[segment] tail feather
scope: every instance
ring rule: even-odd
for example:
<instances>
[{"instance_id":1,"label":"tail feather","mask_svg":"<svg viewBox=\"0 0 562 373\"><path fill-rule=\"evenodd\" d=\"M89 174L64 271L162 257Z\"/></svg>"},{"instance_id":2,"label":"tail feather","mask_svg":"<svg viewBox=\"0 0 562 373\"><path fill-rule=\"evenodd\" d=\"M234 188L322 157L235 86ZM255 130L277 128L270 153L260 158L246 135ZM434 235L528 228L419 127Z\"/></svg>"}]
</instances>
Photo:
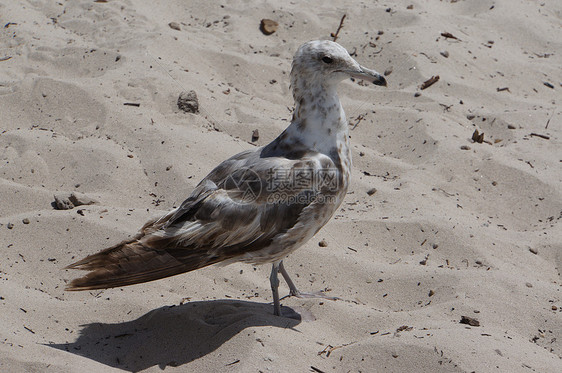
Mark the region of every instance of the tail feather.
<instances>
[{"instance_id":1,"label":"tail feather","mask_svg":"<svg viewBox=\"0 0 562 373\"><path fill-rule=\"evenodd\" d=\"M86 275L71 281L66 290L75 291L112 288L146 282L167 277L201 268L217 262L216 258L210 258L206 252L201 250L182 250L178 252L174 250L159 249L146 246L135 240L117 245L85 258L68 266L67 269L78 269L92 271Z\"/></svg>"}]
</instances>

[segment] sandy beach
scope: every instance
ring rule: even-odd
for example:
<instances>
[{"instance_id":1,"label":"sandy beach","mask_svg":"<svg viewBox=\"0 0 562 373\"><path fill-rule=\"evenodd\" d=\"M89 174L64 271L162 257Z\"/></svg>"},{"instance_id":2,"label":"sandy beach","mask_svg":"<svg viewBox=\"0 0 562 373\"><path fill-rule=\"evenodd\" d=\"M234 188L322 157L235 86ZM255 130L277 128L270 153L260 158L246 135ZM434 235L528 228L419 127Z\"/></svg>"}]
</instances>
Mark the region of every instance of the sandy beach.
<instances>
[{"instance_id":1,"label":"sandy beach","mask_svg":"<svg viewBox=\"0 0 562 373\"><path fill-rule=\"evenodd\" d=\"M562 3L558 1L493 0L264 2L252 0L218 3L203 1L0 1L0 372L220 371L243 372L562 372L562 94ZM298 312L300 319L272 315L269 267L243 264L211 267L149 283L101 291L65 292L66 283L84 273L63 269L71 263L135 235L147 220L165 213L185 200L200 180L221 161L241 151L268 144L290 124L293 105L289 81L292 57L300 44L313 39L331 39L345 15L337 40L360 64L386 74L387 88L346 80L338 92L349 121L354 165L350 189L338 213L314 238L284 261L301 291L323 291L342 300L284 298L283 309ZM176 105L181 92L194 90L198 96L199 112L187 114ZM268 36L259 29L262 18L278 22L277 30ZM73 209L59 209L55 200L67 199L79 201ZM281 280L281 295L289 294L287 285Z\"/></svg>"}]
</instances>

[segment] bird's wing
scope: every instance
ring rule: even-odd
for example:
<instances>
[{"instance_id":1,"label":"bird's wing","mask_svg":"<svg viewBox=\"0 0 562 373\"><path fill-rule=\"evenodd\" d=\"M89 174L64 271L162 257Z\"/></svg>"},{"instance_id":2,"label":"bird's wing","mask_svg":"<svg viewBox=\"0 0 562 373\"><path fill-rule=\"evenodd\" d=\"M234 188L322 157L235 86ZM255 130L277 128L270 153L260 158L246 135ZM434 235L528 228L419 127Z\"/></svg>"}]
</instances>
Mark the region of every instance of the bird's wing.
<instances>
[{"instance_id":1,"label":"bird's wing","mask_svg":"<svg viewBox=\"0 0 562 373\"><path fill-rule=\"evenodd\" d=\"M338 176L333 174L323 175L323 171L336 174L337 170L329 157L316 153L299 160L280 157L260 157L260 149L241 153L221 163L198 185L190 197L177 208L160 219L147 223L135 239L107 249L73 264L68 267L93 271L70 284L69 290L80 290L120 286L149 281L197 269L215 263L245 258L249 261L259 251L274 244L277 251L282 252L286 245L292 245L313 235L329 218L322 215L323 205L315 198L319 195L332 193L334 189L333 180ZM315 218L324 221L317 227L306 227ZM318 175L324 176L324 181L318 183ZM288 239L279 240L282 236Z\"/></svg>"}]
</instances>

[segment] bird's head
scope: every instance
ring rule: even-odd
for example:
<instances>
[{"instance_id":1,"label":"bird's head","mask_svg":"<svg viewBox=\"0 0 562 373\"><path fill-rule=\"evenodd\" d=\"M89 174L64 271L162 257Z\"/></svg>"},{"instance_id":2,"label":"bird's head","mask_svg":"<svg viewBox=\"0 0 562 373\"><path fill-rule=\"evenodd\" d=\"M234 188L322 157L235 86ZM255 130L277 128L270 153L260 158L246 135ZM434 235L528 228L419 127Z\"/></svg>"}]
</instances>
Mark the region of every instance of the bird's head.
<instances>
[{"instance_id":1,"label":"bird's head","mask_svg":"<svg viewBox=\"0 0 562 373\"><path fill-rule=\"evenodd\" d=\"M310 88L309 86L319 84L325 88L333 86L347 78L356 78L371 82L376 85L385 86L387 85L385 78L379 73L375 71L362 66L350 56L346 49L337 43L326 40L316 40L307 42L300 46L294 57L291 74L291 84L293 88L298 90Z\"/></svg>"}]
</instances>

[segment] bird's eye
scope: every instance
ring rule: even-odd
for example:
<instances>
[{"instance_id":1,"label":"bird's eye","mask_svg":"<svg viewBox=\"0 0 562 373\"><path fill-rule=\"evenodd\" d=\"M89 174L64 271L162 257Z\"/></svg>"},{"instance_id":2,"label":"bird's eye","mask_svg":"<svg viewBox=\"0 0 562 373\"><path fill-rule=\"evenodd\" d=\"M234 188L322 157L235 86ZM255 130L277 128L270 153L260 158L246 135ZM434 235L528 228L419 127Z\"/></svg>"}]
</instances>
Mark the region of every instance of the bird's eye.
<instances>
[{"instance_id":1,"label":"bird's eye","mask_svg":"<svg viewBox=\"0 0 562 373\"><path fill-rule=\"evenodd\" d=\"M331 64L333 61L333 59L332 58L328 56L324 56L322 59L323 62L327 64Z\"/></svg>"}]
</instances>

